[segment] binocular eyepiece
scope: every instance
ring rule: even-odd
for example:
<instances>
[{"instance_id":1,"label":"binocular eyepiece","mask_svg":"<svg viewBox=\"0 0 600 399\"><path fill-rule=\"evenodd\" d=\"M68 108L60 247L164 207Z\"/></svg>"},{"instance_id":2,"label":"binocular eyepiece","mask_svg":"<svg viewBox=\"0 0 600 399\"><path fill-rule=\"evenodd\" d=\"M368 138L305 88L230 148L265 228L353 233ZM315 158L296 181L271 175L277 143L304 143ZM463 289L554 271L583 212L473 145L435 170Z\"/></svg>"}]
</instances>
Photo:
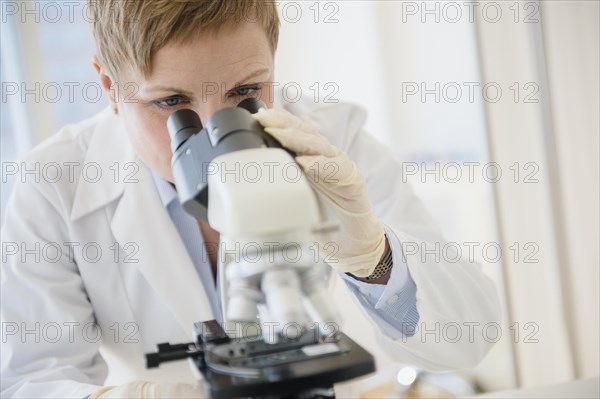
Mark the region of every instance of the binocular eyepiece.
<instances>
[{"instance_id":1,"label":"binocular eyepiece","mask_svg":"<svg viewBox=\"0 0 600 399\"><path fill-rule=\"evenodd\" d=\"M203 129L203 125L197 113L190 109L181 109L170 115L167 121L167 125L171 140L171 146L172 152L176 152L181 145L192 136ZM244 109L253 114L257 112L261 108L267 108L263 101L253 98L248 98L238 103L237 108ZM229 108L216 112L215 116L224 110L226 113Z\"/></svg>"}]
</instances>

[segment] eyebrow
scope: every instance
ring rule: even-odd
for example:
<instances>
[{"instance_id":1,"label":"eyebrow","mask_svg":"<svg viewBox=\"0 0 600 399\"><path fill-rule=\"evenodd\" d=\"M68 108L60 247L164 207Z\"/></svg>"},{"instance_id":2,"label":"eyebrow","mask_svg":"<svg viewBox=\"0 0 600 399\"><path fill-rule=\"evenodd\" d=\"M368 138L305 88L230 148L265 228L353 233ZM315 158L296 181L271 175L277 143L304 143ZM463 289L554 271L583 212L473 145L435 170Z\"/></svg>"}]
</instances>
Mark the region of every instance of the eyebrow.
<instances>
[{"instance_id":1,"label":"eyebrow","mask_svg":"<svg viewBox=\"0 0 600 399\"><path fill-rule=\"evenodd\" d=\"M180 88L160 85L153 86L147 87L144 91L148 92L161 91L170 91L178 93L191 97L193 94L186 90ZM235 83L234 87L237 87L239 85L264 73L268 73L270 69L266 68L261 68L250 73L243 79Z\"/></svg>"},{"instance_id":2,"label":"eyebrow","mask_svg":"<svg viewBox=\"0 0 600 399\"><path fill-rule=\"evenodd\" d=\"M263 74L264 73L268 73L269 71L269 69L265 67L254 71L252 72L243 79L237 82L236 82L235 86L237 86L247 81Z\"/></svg>"},{"instance_id":3,"label":"eyebrow","mask_svg":"<svg viewBox=\"0 0 600 399\"><path fill-rule=\"evenodd\" d=\"M191 96L193 94L192 93L182 89L174 87L159 85L154 86L146 87L144 91L150 93L150 92L161 91L170 91L180 93L187 96Z\"/></svg>"}]
</instances>

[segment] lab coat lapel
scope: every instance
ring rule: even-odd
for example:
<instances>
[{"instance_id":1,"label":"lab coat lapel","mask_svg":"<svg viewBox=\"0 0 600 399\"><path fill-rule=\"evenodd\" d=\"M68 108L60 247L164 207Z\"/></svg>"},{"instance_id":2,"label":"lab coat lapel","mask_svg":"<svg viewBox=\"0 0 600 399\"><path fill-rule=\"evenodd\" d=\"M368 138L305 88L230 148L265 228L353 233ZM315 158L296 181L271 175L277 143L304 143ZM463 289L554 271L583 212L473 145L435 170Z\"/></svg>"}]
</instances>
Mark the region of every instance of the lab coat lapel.
<instances>
[{"instance_id":1,"label":"lab coat lapel","mask_svg":"<svg viewBox=\"0 0 600 399\"><path fill-rule=\"evenodd\" d=\"M166 210L161 203L148 168L140 164L138 176L139 182L125 185L123 194L117 206L111 225L114 236L123 247L126 243L136 243L140 249L135 256L138 261L136 265L140 272L146 279L150 285L167 304L183 328L193 340L192 327L194 322L213 319L211 306L199 277L180 237Z\"/></svg>"},{"instance_id":2,"label":"lab coat lapel","mask_svg":"<svg viewBox=\"0 0 600 399\"><path fill-rule=\"evenodd\" d=\"M84 163L74 162L79 168L89 168L92 174L96 173L97 176L87 177L86 169L81 170L81 176L78 180L70 217L72 222L93 212L119 197L123 191L126 178L122 173L131 171L130 164L135 158L134 151L130 145L122 122L108 107L85 123L91 126L87 128L92 130L92 134L85 130L79 135L82 142L89 140Z\"/></svg>"}]
</instances>

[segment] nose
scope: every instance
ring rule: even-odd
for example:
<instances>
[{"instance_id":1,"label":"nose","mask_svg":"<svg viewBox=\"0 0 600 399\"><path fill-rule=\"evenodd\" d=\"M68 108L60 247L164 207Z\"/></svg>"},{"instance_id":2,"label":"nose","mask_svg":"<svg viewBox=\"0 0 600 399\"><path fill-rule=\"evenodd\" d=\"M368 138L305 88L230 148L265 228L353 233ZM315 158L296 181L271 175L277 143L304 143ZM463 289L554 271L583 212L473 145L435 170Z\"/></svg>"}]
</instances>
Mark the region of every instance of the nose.
<instances>
[{"instance_id":1,"label":"nose","mask_svg":"<svg viewBox=\"0 0 600 399\"><path fill-rule=\"evenodd\" d=\"M208 102L203 104L195 110L200 117L203 124L205 125L212 116L220 110L232 106L232 105L222 102Z\"/></svg>"}]
</instances>

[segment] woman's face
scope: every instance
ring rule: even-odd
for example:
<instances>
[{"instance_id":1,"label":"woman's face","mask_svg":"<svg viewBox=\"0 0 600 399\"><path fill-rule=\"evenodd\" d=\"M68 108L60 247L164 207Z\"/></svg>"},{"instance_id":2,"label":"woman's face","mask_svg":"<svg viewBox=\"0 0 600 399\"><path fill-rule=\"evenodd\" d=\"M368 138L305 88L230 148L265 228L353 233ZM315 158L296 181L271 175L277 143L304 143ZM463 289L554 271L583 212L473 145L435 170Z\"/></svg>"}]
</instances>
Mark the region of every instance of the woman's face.
<instances>
[{"instance_id":1,"label":"woman's face","mask_svg":"<svg viewBox=\"0 0 600 399\"><path fill-rule=\"evenodd\" d=\"M221 29L218 34L204 33L185 43L169 43L158 51L152 58L152 73L146 78L131 70L123 70L118 83L120 90L112 92L114 107L118 108L119 117L123 119L132 145L141 160L167 180L172 182L170 139L166 125L167 117L177 109L188 108L197 112L204 124L218 110L236 105L245 98L253 97L262 99L270 109L273 101L273 56L265 33L259 24L245 23L233 29Z\"/></svg>"}]
</instances>

